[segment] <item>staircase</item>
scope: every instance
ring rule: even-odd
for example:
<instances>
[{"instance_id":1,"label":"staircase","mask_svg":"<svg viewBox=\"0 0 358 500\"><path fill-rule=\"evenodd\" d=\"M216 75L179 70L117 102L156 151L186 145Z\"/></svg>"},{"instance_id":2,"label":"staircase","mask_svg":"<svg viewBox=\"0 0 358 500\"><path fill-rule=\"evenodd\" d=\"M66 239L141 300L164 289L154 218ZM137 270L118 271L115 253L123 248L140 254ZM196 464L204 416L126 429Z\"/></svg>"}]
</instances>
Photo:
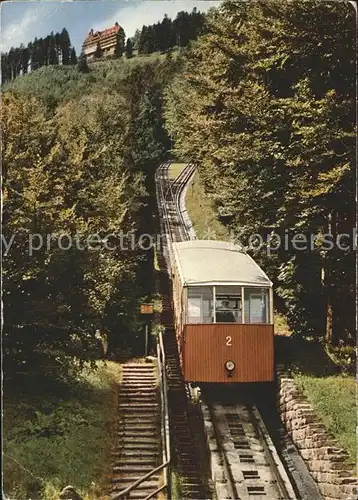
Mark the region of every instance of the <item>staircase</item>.
<instances>
[{"instance_id":1,"label":"staircase","mask_svg":"<svg viewBox=\"0 0 358 500\"><path fill-rule=\"evenodd\" d=\"M119 413L116 448L113 454L113 466L112 493L113 497L125 489L137 480L160 465L161 460L159 416L160 408L158 403L156 366L152 363L131 363L122 365L123 375L119 390ZM130 492L130 499L144 499L149 495L157 490L161 477L160 473L143 482Z\"/></svg>"}]
</instances>

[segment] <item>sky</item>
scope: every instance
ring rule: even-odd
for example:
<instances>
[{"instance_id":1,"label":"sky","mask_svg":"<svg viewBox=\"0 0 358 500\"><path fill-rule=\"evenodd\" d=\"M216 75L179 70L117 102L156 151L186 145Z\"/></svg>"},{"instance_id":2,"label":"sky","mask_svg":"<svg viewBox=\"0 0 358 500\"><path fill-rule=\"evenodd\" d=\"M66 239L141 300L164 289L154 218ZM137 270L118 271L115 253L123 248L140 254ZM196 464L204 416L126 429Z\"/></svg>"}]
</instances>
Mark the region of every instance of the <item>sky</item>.
<instances>
[{"instance_id":1,"label":"sky","mask_svg":"<svg viewBox=\"0 0 358 500\"><path fill-rule=\"evenodd\" d=\"M76 47L76 52L80 53L83 41L90 29L99 30L112 26L117 21L124 29L127 36L132 36L137 28L141 29L143 24L147 25L152 24L162 19L165 13L173 19L179 11L191 11L195 7L204 13L211 7L219 5L221 1L193 0L65 0L61 2L53 0L40 0L30 1L13 0L0 3L1 51L8 51L12 46L17 47L22 43L26 45L35 38L45 37L52 32L60 32L64 26L68 30L72 44Z\"/></svg>"}]
</instances>

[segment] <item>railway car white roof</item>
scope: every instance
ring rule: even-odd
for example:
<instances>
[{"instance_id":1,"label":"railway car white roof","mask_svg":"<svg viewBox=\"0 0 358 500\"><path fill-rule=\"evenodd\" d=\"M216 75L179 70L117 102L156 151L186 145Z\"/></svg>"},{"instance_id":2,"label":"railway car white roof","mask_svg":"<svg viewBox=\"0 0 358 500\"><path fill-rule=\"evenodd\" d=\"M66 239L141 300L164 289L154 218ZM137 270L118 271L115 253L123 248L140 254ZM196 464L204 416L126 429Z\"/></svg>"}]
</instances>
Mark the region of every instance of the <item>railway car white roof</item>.
<instances>
[{"instance_id":1,"label":"railway car white roof","mask_svg":"<svg viewBox=\"0 0 358 500\"><path fill-rule=\"evenodd\" d=\"M272 283L264 272L253 259L236 245L229 242L210 240L191 240L189 241L172 243L172 245L181 280L183 285L226 284L230 285L234 284L271 287Z\"/></svg>"}]
</instances>

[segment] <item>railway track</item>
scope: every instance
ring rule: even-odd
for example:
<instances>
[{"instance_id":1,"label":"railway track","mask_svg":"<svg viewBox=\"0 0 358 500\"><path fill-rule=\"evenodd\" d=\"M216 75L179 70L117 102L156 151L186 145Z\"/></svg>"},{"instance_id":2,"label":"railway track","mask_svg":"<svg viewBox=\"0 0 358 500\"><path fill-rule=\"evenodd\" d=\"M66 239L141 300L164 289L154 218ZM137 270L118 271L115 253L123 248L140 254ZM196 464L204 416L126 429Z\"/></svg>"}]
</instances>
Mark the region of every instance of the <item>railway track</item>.
<instances>
[{"instance_id":1,"label":"railway track","mask_svg":"<svg viewBox=\"0 0 358 500\"><path fill-rule=\"evenodd\" d=\"M284 499L289 500L297 498L293 488L256 406L239 403L234 397L230 402L215 399L206 394L206 401L203 405L204 419L210 452L211 472L217 498L249 499L253 497L274 500ZM162 321L166 328L164 338L167 360L171 413L171 434L174 439L178 457L180 473L186 478L190 479L187 498L207 498L208 493L201 481L199 471L195 464L195 454L191 443L195 442L190 435L190 420L187 410L187 393L181 371L173 323L173 312L171 308L171 289L169 277L171 273L171 254L170 243L174 241L183 241L195 238L195 234L184 207L183 196L185 189L195 170L193 166L189 164L172 183L168 176L169 162L158 169L156 178L158 206L161 229L161 233L164 237L160 267L164 274L165 285L161 288L164 298Z\"/></svg>"},{"instance_id":2,"label":"railway track","mask_svg":"<svg viewBox=\"0 0 358 500\"><path fill-rule=\"evenodd\" d=\"M180 174L173 183L169 180L168 173L169 164L165 164L157 171L157 187L158 207L160 219L162 239L162 247L158 257L158 262L160 270L160 291L163 298L163 307L161 315L161 324L166 328L163 337L166 359L166 364L168 391L168 398L172 447L175 451L175 465L180 477L181 499L195 499L210 498L206 485L201 478L200 465L200 460L193 444L195 440L193 433L192 418L188 401L188 396L181 369L175 334L173 327L174 320L171 297L170 268L170 241L181 241L186 236L186 231L179 217L178 204L181 191L188 181L189 170ZM190 172L194 172L191 167Z\"/></svg>"},{"instance_id":3,"label":"railway track","mask_svg":"<svg viewBox=\"0 0 358 500\"><path fill-rule=\"evenodd\" d=\"M207 435L212 453L211 465L217 497L247 500L257 497L273 500L289 500L297 498L268 432L256 407L249 404L218 402L207 398L208 404L202 403Z\"/></svg>"}]
</instances>

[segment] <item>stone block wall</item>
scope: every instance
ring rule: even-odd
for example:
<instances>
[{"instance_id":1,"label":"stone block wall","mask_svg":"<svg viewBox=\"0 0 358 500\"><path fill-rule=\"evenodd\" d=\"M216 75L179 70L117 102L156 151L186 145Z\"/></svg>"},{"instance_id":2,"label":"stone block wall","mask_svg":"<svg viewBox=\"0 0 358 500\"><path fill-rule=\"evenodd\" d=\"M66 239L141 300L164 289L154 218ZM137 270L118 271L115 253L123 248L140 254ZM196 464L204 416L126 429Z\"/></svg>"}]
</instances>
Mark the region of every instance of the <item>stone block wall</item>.
<instances>
[{"instance_id":1,"label":"stone block wall","mask_svg":"<svg viewBox=\"0 0 358 500\"><path fill-rule=\"evenodd\" d=\"M338 446L336 441L331 438L323 425L316 416L312 407L301 393L291 377L279 376L279 407L282 421L289 435L299 451L316 483L323 498L329 500L358 500L358 485L354 470L347 467L346 461L348 457L347 452Z\"/></svg>"}]
</instances>

